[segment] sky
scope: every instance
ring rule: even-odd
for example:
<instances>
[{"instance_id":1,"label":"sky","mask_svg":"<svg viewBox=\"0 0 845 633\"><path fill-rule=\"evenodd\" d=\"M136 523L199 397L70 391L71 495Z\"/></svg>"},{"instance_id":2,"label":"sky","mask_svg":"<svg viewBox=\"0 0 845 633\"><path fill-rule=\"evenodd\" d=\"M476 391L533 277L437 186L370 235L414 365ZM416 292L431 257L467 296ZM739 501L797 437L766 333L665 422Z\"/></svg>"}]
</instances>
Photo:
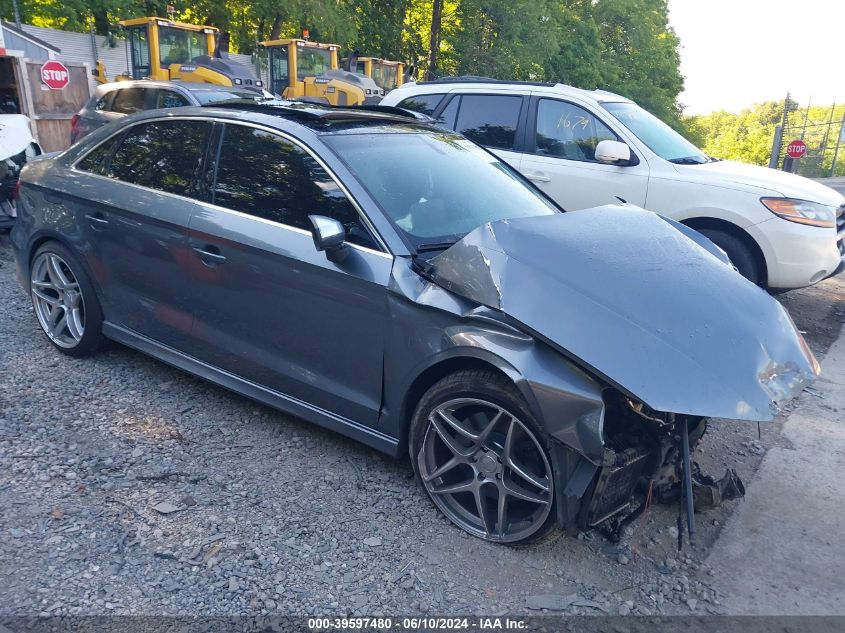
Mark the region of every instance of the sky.
<instances>
[{"instance_id":1,"label":"sky","mask_svg":"<svg viewBox=\"0 0 845 633\"><path fill-rule=\"evenodd\" d=\"M685 78L685 89L679 98L687 114L700 114L722 109L736 112L757 102L783 99L787 91L804 106L810 98L814 104L826 105L845 102L845 0L677 0L669 0L669 21L680 39L681 71Z\"/></svg>"}]
</instances>

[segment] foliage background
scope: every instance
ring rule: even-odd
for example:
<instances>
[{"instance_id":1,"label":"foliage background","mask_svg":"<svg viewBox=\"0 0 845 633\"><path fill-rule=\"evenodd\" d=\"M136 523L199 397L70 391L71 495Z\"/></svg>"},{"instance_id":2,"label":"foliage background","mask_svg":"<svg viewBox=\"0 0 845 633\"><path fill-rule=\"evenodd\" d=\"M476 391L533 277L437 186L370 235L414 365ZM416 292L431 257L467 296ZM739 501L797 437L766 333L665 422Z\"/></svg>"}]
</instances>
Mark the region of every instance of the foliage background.
<instances>
[{"instance_id":1,"label":"foliage background","mask_svg":"<svg viewBox=\"0 0 845 633\"><path fill-rule=\"evenodd\" d=\"M467 74L506 79L562 82L589 89L600 88L628 95L675 127L681 127L681 109L676 101L684 85L679 69L678 39L668 24L667 0L175 0L176 19L216 26L231 33L233 51L251 54L260 40L297 35L307 28L313 40L339 43L345 50L413 63L421 76L429 61L433 5L441 7L433 66L436 75ZM117 20L146 15L166 15L167 2L136 0L19 0L22 22L62 29L86 31L92 24L99 35L116 30ZM0 15L8 20L13 18L12 0L0 0Z\"/></svg>"},{"instance_id":2,"label":"foliage background","mask_svg":"<svg viewBox=\"0 0 845 633\"><path fill-rule=\"evenodd\" d=\"M561 82L587 89L601 88L629 97L689 137L709 155L767 165L776 124L781 122L783 103L765 102L736 114L722 111L700 116L684 116L678 97L683 89L678 38L669 25L667 0L178 0L171 2L143 0L17 0L24 23L85 32L92 26L98 34L117 33L118 20L146 15L166 15L168 3L175 7L175 19L212 25L231 32L233 50L250 55L261 40L297 36L306 28L314 40L338 43L346 50L415 64L417 78L423 78L430 67L434 75L477 75L503 79ZM815 107L808 113L798 110L790 115L793 125L799 114L814 121L827 120L831 108ZM0 17L13 19L12 0L0 0ZM836 120L845 117L844 105L834 115ZM436 7L439 20L431 21ZM828 158L820 158L820 170ZM845 157L839 160L845 170Z\"/></svg>"}]
</instances>

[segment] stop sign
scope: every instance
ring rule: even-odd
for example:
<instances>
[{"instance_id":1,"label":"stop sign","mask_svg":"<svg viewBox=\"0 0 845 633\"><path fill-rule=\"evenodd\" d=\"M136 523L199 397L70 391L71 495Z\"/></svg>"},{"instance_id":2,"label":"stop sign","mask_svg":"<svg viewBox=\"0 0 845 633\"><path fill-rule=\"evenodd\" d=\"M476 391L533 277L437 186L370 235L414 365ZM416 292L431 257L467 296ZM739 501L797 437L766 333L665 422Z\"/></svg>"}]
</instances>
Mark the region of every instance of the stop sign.
<instances>
[{"instance_id":1,"label":"stop sign","mask_svg":"<svg viewBox=\"0 0 845 633\"><path fill-rule=\"evenodd\" d=\"M791 158L795 159L803 157L806 153L807 148L806 143L802 140L798 139L790 142L787 148L787 155Z\"/></svg>"},{"instance_id":2,"label":"stop sign","mask_svg":"<svg viewBox=\"0 0 845 633\"><path fill-rule=\"evenodd\" d=\"M51 89L56 90L64 89L69 84L69 73L67 68L59 61L52 60L43 64L40 71L42 82Z\"/></svg>"}]
</instances>

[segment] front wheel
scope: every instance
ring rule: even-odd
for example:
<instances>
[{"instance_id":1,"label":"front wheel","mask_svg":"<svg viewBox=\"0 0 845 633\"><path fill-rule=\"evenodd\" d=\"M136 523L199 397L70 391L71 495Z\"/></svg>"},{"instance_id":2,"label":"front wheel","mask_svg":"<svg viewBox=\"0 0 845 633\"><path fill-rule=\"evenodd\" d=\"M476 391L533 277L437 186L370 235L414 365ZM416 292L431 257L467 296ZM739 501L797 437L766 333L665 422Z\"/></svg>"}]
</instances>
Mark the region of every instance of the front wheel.
<instances>
[{"instance_id":1,"label":"front wheel","mask_svg":"<svg viewBox=\"0 0 845 633\"><path fill-rule=\"evenodd\" d=\"M47 337L61 352L73 356L83 356L96 350L104 341L101 331L103 317L96 293L86 273L79 262L67 248L57 242L47 242L37 250L30 268L30 286L32 302L39 324Z\"/></svg>"},{"instance_id":2,"label":"front wheel","mask_svg":"<svg viewBox=\"0 0 845 633\"><path fill-rule=\"evenodd\" d=\"M423 397L417 407L412 421L409 447L414 471L434 503L454 524L476 537L490 541L515 544L539 540L555 530L554 481L546 439L514 385L505 378L491 371L462 371L449 376L436 383Z\"/></svg>"},{"instance_id":3,"label":"front wheel","mask_svg":"<svg viewBox=\"0 0 845 633\"><path fill-rule=\"evenodd\" d=\"M702 229L698 231L723 250L741 275L753 283L759 285L763 282L759 263L755 255L743 240L727 232L713 229Z\"/></svg>"}]
</instances>

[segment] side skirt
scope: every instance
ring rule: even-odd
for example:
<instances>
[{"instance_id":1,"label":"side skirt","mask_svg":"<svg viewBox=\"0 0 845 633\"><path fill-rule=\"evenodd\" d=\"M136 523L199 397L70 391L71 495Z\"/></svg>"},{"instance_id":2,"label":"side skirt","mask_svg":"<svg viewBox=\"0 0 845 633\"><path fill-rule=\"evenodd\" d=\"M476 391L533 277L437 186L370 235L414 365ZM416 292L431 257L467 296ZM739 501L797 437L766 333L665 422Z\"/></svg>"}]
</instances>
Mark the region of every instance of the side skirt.
<instances>
[{"instance_id":1,"label":"side skirt","mask_svg":"<svg viewBox=\"0 0 845 633\"><path fill-rule=\"evenodd\" d=\"M273 408L349 437L366 445L395 457L400 457L399 440L363 425L297 399L265 387L208 364L123 327L105 321L102 326L103 335L115 341L142 352L173 366Z\"/></svg>"}]
</instances>

